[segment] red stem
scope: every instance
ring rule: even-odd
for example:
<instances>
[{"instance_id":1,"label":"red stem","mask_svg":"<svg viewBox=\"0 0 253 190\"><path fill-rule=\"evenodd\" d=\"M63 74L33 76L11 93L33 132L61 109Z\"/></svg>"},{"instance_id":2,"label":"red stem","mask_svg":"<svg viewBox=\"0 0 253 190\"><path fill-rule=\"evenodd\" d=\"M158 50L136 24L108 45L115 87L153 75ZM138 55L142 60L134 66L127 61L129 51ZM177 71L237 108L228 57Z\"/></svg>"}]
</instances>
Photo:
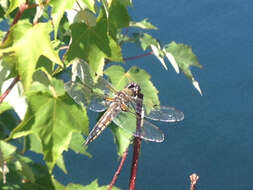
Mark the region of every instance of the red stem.
<instances>
[{"instance_id":1,"label":"red stem","mask_svg":"<svg viewBox=\"0 0 253 190\"><path fill-rule=\"evenodd\" d=\"M121 161L117 170L114 175L109 187L108 190L111 190L112 187L116 182L120 174L122 168L124 164L128 154L128 148L123 154L121 160Z\"/></svg>"},{"instance_id":2,"label":"red stem","mask_svg":"<svg viewBox=\"0 0 253 190\"><path fill-rule=\"evenodd\" d=\"M38 6L37 4L33 4L29 5L27 0L26 3L22 3L19 7L19 9L10 27L10 28L18 22L22 15L24 11L28 9L37 7ZM9 35L10 30L8 30L8 31L4 37L2 41L2 43L6 40L8 35Z\"/></svg>"},{"instance_id":3,"label":"red stem","mask_svg":"<svg viewBox=\"0 0 253 190\"><path fill-rule=\"evenodd\" d=\"M150 55L154 54L153 53L153 51L150 52L136 56L125 58L124 57L124 61L132 60L144 57Z\"/></svg>"},{"instance_id":4,"label":"red stem","mask_svg":"<svg viewBox=\"0 0 253 190\"><path fill-rule=\"evenodd\" d=\"M0 105L2 103L5 98L10 92L11 90L14 86L19 80L19 77L18 77L14 78L14 79L10 85L6 90L0 97Z\"/></svg>"},{"instance_id":5,"label":"red stem","mask_svg":"<svg viewBox=\"0 0 253 190\"><path fill-rule=\"evenodd\" d=\"M134 149L132 165L131 169L131 173L129 185L129 190L134 190L135 188L137 172L139 156L140 152L141 143L141 139L137 137L135 137L134 140Z\"/></svg>"},{"instance_id":6,"label":"red stem","mask_svg":"<svg viewBox=\"0 0 253 190\"><path fill-rule=\"evenodd\" d=\"M132 163L130 180L129 185L129 190L133 190L135 189L137 172L138 166L138 162L140 153L141 145L141 138L139 138L138 136L134 138L134 149ZM136 119L136 133L139 134L140 134L140 131L143 126L144 109L143 108L143 95L139 90L138 95L138 97L140 101L136 101L137 108L136 111L137 116Z\"/></svg>"},{"instance_id":7,"label":"red stem","mask_svg":"<svg viewBox=\"0 0 253 190\"><path fill-rule=\"evenodd\" d=\"M16 24L21 17L24 11L28 8L28 4L24 3L22 4L21 4L17 13L11 25L12 26ZM9 34L10 30L8 30L8 31L4 37L2 41L2 43L6 40Z\"/></svg>"}]
</instances>

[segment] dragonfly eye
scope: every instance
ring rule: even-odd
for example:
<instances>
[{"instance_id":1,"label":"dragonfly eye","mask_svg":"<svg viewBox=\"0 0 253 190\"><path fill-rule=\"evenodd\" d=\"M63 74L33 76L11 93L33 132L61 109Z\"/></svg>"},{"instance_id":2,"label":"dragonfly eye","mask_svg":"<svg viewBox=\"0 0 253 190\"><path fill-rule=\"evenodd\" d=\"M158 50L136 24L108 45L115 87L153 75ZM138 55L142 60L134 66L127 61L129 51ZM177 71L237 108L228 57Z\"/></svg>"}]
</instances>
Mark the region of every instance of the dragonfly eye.
<instances>
[{"instance_id":1,"label":"dragonfly eye","mask_svg":"<svg viewBox=\"0 0 253 190\"><path fill-rule=\"evenodd\" d=\"M137 96L138 93L140 93L141 89L139 85L136 83L131 83L129 84L128 84L126 88L127 88L133 91L135 97L136 96Z\"/></svg>"}]
</instances>

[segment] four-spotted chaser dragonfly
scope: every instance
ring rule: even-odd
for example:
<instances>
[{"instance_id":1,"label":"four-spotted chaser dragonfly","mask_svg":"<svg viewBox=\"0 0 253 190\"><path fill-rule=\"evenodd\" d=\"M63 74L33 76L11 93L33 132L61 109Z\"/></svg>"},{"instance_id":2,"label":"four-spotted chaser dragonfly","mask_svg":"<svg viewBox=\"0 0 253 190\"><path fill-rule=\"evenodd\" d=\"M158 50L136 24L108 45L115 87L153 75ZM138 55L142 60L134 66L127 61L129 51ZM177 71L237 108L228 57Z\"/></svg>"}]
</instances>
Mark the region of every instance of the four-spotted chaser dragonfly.
<instances>
[{"instance_id":1,"label":"four-spotted chaser dragonfly","mask_svg":"<svg viewBox=\"0 0 253 190\"><path fill-rule=\"evenodd\" d=\"M89 68L88 64L83 62L78 62L78 64L72 66L74 67L77 76L74 82L72 81L65 83L65 88L74 101L79 104L93 111L100 112L106 111L104 113L91 131L86 139L85 146L91 142L113 121L117 125L132 135L148 141L161 142L164 140L164 133L156 126L145 119L146 118L157 121L168 122L176 122L184 119L184 113L172 107L158 106L147 106L147 104L143 104L144 116L140 130L136 131L136 123L137 119L141 114L136 114L136 110L138 101L142 101L137 96L140 91L140 86L135 83L129 83L123 90L119 91L115 90L107 80L103 78L99 78L95 84L91 80Z\"/></svg>"}]
</instances>

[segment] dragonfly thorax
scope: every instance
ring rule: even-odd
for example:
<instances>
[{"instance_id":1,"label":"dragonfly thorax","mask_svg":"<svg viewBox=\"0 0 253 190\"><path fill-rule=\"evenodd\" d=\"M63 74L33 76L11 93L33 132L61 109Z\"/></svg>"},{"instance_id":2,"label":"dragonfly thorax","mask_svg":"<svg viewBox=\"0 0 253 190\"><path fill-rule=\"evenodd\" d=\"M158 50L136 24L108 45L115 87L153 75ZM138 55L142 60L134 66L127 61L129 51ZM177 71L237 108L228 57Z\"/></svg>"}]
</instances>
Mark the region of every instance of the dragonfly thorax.
<instances>
[{"instance_id":1,"label":"dragonfly thorax","mask_svg":"<svg viewBox=\"0 0 253 190\"><path fill-rule=\"evenodd\" d=\"M133 83L129 83L126 87L125 89L129 89L127 90L131 92L128 93L131 93L131 96L136 97L137 97L141 90L140 86L136 83L132 82Z\"/></svg>"}]
</instances>

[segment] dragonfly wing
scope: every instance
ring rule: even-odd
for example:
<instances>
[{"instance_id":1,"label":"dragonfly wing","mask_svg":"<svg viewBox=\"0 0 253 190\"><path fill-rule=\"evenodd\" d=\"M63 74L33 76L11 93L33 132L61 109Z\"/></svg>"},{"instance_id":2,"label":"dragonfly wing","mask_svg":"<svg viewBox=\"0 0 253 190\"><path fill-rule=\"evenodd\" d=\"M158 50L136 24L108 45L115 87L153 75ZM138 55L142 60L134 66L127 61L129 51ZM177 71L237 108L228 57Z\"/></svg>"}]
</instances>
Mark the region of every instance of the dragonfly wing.
<instances>
[{"instance_id":1,"label":"dragonfly wing","mask_svg":"<svg viewBox=\"0 0 253 190\"><path fill-rule=\"evenodd\" d=\"M68 81L70 82L65 83L65 89L66 89L68 94L72 97L74 101L80 105L82 105L93 111L100 112L105 111L103 110L107 109L109 103L107 101L105 96L101 94L97 93L94 93L92 89L79 82L74 82Z\"/></svg>"},{"instance_id":2,"label":"dragonfly wing","mask_svg":"<svg viewBox=\"0 0 253 190\"><path fill-rule=\"evenodd\" d=\"M162 131L156 126L149 122L145 120L143 121L143 125L141 128L140 132L137 133L136 130L136 120L137 116L134 114L130 112L127 112L121 111L113 120L114 123L126 131L134 136L139 137L142 139L149 141L158 142L162 142L164 139L164 135Z\"/></svg>"},{"instance_id":3,"label":"dragonfly wing","mask_svg":"<svg viewBox=\"0 0 253 190\"><path fill-rule=\"evenodd\" d=\"M82 82L83 84L87 86L92 87L92 89L99 89L103 94L108 96L112 95L112 92L116 92L115 91L111 84L105 79L101 76L96 76L96 80L94 82L91 75L91 71L90 67L87 62L84 61L80 59L77 59L75 63L72 67L72 72L75 73ZM72 78L73 82L75 79L73 80Z\"/></svg>"},{"instance_id":4,"label":"dragonfly wing","mask_svg":"<svg viewBox=\"0 0 253 190\"><path fill-rule=\"evenodd\" d=\"M180 111L173 107L159 106L154 106L146 115L145 113L145 117L152 120L166 122L175 122L180 121L184 119L184 113Z\"/></svg>"},{"instance_id":5,"label":"dragonfly wing","mask_svg":"<svg viewBox=\"0 0 253 190\"><path fill-rule=\"evenodd\" d=\"M154 105L149 102L145 101L145 98L143 106L145 111L145 118L146 118L157 121L166 122L175 122L180 121L184 119L184 113L180 111L173 107L162 106L158 105ZM142 100L138 98L137 98L133 101L131 101L129 107L131 108L131 112L136 112L133 110L136 110L138 101L140 101L141 103Z\"/></svg>"}]
</instances>

